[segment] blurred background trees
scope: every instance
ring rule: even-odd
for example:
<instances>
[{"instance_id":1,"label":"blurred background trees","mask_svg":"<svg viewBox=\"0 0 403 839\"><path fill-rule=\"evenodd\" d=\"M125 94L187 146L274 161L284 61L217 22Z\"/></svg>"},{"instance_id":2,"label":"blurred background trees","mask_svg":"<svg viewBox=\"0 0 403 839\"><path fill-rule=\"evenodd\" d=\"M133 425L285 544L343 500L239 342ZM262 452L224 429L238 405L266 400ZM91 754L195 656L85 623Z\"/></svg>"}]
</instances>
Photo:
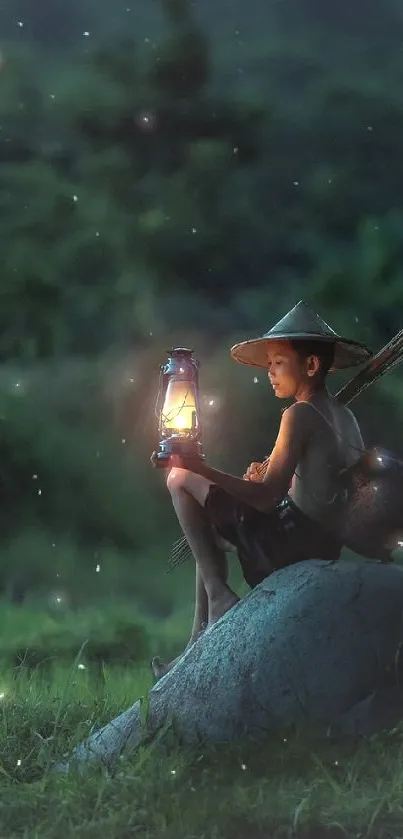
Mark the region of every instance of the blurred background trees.
<instances>
[{"instance_id":1,"label":"blurred background trees","mask_svg":"<svg viewBox=\"0 0 403 839\"><path fill-rule=\"evenodd\" d=\"M265 375L229 362L228 347L236 341L263 332L303 296L338 330L378 348L402 326L403 280L402 140L403 16L394 0L327 6L313 0L273 2L206 2L197 16L192 2L172 0L118 8L108 3L5 0L0 11L0 241L2 254L0 324L1 517L2 558L0 581L4 588L14 574L29 587L53 585L55 574L64 573L66 587L90 598L97 553L113 556L117 590L136 594L150 573L150 554L158 577L177 529L163 486L147 462L155 440L154 406L160 362L171 344L192 345L201 360L206 449L210 462L236 472L269 451L278 422L278 406L267 396ZM363 397L355 407L366 438L400 450L401 380L398 371Z\"/></svg>"}]
</instances>

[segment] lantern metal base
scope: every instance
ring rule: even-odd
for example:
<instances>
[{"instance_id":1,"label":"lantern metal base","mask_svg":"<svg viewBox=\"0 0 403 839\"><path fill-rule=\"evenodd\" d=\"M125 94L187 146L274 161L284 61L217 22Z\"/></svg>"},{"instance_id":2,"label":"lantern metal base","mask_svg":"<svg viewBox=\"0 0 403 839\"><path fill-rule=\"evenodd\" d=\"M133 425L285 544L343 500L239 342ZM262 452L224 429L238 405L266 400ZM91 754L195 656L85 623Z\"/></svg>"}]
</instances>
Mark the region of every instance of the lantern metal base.
<instances>
[{"instance_id":1,"label":"lantern metal base","mask_svg":"<svg viewBox=\"0 0 403 839\"><path fill-rule=\"evenodd\" d=\"M159 449L156 454L157 456L157 466L163 468L169 466L170 457L173 455L196 458L203 460L205 456L202 451L202 446L200 442L196 440L192 440L184 438L175 438L171 437L159 442Z\"/></svg>"}]
</instances>

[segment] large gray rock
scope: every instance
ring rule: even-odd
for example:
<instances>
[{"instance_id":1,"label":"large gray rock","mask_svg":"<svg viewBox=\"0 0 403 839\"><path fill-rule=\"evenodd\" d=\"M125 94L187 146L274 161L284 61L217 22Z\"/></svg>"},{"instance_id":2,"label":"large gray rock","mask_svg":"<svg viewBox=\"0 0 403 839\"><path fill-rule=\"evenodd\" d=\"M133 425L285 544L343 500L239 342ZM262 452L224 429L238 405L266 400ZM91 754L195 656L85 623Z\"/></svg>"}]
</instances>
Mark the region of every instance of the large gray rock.
<instances>
[{"instance_id":1,"label":"large gray rock","mask_svg":"<svg viewBox=\"0 0 403 839\"><path fill-rule=\"evenodd\" d=\"M391 684L390 668L394 667L403 637L403 570L397 566L366 562L341 561L334 563L310 560L277 571L252 591L202 636L171 671L150 690L146 725L142 724L139 701L77 748L68 763L58 765L57 771L67 771L71 764L101 761L112 767L120 753L135 749L145 737L152 737L162 725L171 719L184 742L209 741L229 741L292 723L305 723L332 726L338 731L371 732L395 723L400 713L400 700ZM388 695L393 697L389 719Z\"/></svg>"}]
</instances>

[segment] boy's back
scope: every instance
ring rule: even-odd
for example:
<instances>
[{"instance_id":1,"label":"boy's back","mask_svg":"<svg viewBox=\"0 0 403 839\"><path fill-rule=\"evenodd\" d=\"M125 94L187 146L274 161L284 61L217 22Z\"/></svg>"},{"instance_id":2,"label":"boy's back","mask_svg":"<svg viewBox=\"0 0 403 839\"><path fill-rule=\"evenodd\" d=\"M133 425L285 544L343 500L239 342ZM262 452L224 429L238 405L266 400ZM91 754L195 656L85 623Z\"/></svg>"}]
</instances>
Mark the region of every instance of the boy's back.
<instances>
[{"instance_id":1,"label":"boy's back","mask_svg":"<svg viewBox=\"0 0 403 839\"><path fill-rule=\"evenodd\" d=\"M344 499L339 476L340 471L353 464L358 458L364 446L360 430L353 413L329 394L326 389L315 395L308 403L300 402L301 422L309 427L309 435L304 454L297 466L289 494L297 506L310 518L330 526L335 525L342 509Z\"/></svg>"}]
</instances>

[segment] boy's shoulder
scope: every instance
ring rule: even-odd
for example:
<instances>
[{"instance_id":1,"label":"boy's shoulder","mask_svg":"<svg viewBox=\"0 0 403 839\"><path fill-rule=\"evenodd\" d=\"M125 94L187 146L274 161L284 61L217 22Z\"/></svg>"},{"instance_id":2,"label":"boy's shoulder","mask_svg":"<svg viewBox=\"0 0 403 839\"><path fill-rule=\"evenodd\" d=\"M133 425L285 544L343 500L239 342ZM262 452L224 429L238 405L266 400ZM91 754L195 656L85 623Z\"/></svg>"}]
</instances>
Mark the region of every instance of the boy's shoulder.
<instances>
[{"instance_id":1,"label":"boy's shoulder","mask_svg":"<svg viewBox=\"0 0 403 839\"><path fill-rule=\"evenodd\" d=\"M340 426L345 432L348 429L359 431L359 426L356 418L352 410L330 395L320 406L308 401L297 401L283 410L282 415L281 424L287 426L289 433L296 434L302 437L312 437L313 433L323 427L324 422L334 433L335 429L335 425Z\"/></svg>"},{"instance_id":2,"label":"boy's shoulder","mask_svg":"<svg viewBox=\"0 0 403 839\"><path fill-rule=\"evenodd\" d=\"M291 439L297 439L303 442L310 436L312 429L313 414L314 412L309 402L295 402L291 405L283 409L280 424L280 433Z\"/></svg>"}]
</instances>

